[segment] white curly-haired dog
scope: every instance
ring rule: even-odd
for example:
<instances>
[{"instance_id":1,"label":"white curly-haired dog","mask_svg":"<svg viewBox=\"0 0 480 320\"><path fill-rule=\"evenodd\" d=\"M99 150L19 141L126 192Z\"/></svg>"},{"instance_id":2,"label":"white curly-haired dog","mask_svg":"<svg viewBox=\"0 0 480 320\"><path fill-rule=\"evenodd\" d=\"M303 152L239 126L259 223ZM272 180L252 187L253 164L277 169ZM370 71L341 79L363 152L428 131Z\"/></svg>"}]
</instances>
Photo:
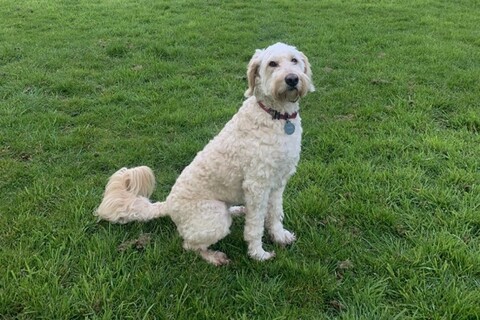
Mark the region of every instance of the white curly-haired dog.
<instances>
[{"instance_id":1,"label":"white curly-haired dog","mask_svg":"<svg viewBox=\"0 0 480 320\"><path fill-rule=\"evenodd\" d=\"M248 88L245 94L247 98L238 112L181 173L164 202L151 203L148 198L152 194L155 183L154 174L148 167L122 168L111 177L106 187L103 200L96 212L99 217L112 222L121 223L132 221L143 221L170 215L184 241L183 248L196 251L207 261L216 265L228 264L229 260L223 252L209 250L210 246L229 234L233 215L245 213L244 237L248 244L248 253L255 260L266 260L275 256L274 252L266 252L261 244L265 226L274 242L283 245L291 244L295 239L295 235L284 228L282 222L284 215L282 204L282 195L288 179L295 171L300 156L302 128L299 113L299 99L314 90L310 65L306 56L294 47L281 43L276 43L263 50L257 50L249 62L247 72Z\"/></svg>"}]
</instances>

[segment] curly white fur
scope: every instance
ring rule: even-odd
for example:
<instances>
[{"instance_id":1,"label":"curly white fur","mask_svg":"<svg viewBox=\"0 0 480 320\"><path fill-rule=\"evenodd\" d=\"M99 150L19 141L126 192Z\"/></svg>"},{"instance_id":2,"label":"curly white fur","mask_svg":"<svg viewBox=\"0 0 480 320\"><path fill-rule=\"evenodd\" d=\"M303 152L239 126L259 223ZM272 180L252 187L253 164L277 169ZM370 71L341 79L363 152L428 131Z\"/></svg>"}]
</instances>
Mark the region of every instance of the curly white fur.
<instances>
[{"instance_id":1,"label":"curly white fur","mask_svg":"<svg viewBox=\"0 0 480 320\"><path fill-rule=\"evenodd\" d=\"M299 110L299 98L314 90L311 78L311 70L307 57L294 47L281 43L277 43L263 50L257 50L248 65L247 75L249 87L245 93L247 98L238 112L181 173L165 201L152 204L148 199L152 192L155 184L153 172L147 167L124 168L116 172L108 182L102 202L96 212L99 217L112 222L123 223L131 221L143 221L166 215L171 217L184 241L183 248L198 251L205 260L216 265L229 263L225 253L212 251L207 248L229 234L233 215L245 213L244 237L248 244L248 254L256 260L266 260L274 257L274 252L266 252L261 244L265 227L275 242L284 245L292 243L296 236L283 228L282 195L288 179L295 172L300 154L302 129L300 116L290 120L295 126L294 134L289 135L284 132L285 120L275 119L258 105L259 101L278 112L291 114ZM286 80L296 78L298 83Z\"/></svg>"}]
</instances>

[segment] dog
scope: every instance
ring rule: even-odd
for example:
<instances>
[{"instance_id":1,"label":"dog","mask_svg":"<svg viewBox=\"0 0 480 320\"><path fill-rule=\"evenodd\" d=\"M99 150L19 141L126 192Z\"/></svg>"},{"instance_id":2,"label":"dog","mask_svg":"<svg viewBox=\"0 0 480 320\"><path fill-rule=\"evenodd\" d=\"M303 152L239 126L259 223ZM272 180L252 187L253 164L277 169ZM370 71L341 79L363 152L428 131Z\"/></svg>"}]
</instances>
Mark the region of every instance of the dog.
<instances>
[{"instance_id":1,"label":"dog","mask_svg":"<svg viewBox=\"0 0 480 320\"><path fill-rule=\"evenodd\" d=\"M283 43L276 43L262 50L256 50L247 67L248 88L245 93L246 100L234 116L181 173L164 202L151 203L149 199L154 189L155 179L152 170L146 166L121 169L111 176L106 187L103 200L95 212L99 218L115 223L126 223L132 221L145 221L168 215L174 222L183 240L183 249L196 251L207 261L215 265L223 265L230 262L225 253L208 248L229 234L233 215L245 215L244 238L248 245L248 253L251 258L262 261L273 258L276 253L264 251L262 240L265 228L274 242L283 246L295 242L295 234L283 228L283 193L288 179L294 174L300 156L302 127L299 112L299 99L315 90L312 80L312 73L308 58L294 47Z\"/></svg>"}]
</instances>

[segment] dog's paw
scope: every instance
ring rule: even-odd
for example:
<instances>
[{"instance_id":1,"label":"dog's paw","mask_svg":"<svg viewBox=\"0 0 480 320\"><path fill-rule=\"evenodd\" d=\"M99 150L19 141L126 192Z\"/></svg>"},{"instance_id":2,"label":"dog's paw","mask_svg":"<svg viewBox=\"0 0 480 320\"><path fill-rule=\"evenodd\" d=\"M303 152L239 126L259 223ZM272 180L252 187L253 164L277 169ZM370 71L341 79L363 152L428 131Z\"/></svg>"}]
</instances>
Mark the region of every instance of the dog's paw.
<instances>
[{"instance_id":1,"label":"dog's paw","mask_svg":"<svg viewBox=\"0 0 480 320\"><path fill-rule=\"evenodd\" d=\"M262 249L257 250L252 252L249 252L250 257L258 261L263 261L271 259L275 257L275 253L274 251L270 252L267 252Z\"/></svg>"},{"instance_id":2,"label":"dog's paw","mask_svg":"<svg viewBox=\"0 0 480 320\"><path fill-rule=\"evenodd\" d=\"M208 262L216 266L226 265L230 263L230 261L226 255L225 253L218 251L206 250L202 250L201 252L200 250L200 255Z\"/></svg>"},{"instance_id":3,"label":"dog's paw","mask_svg":"<svg viewBox=\"0 0 480 320\"><path fill-rule=\"evenodd\" d=\"M217 266L225 265L229 264L231 262L226 255L222 252L216 251L214 256L214 260L210 262Z\"/></svg>"},{"instance_id":4,"label":"dog's paw","mask_svg":"<svg viewBox=\"0 0 480 320\"><path fill-rule=\"evenodd\" d=\"M273 241L283 246L289 245L289 244L293 243L296 239L296 238L295 234L285 229L283 229L283 230L272 235Z\"/></svg>"}]
</instances>

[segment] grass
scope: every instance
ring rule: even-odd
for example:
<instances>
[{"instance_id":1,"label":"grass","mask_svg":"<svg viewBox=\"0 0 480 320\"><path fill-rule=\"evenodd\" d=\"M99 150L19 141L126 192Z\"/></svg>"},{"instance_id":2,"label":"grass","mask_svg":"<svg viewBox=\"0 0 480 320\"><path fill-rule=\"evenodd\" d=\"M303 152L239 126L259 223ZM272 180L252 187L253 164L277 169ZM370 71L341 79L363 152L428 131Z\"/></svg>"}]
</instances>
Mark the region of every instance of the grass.
<instances>
[{"instance_id":1,"label":"grass","mask_svg":"<svg viewBox=\"0 0 480 320\"><path fill-rule=\"evenodd\" d=\"M480 99L478 81L480 74L480 11L476 1L259 1L255 2L189 1L4 1L0 5L0 266L0 316L6 319L70 319L75 318L128 319L480 319ZM286 226L297 233L299 240L289 248L278 248L267 241L266 248L276 250L276 259L262 264L248 259L242 236L243 219L235 219L231 235L216 245L234 261L228 267L214 268L192 253L184 252L174 225L169 219L122 226L97 223L92 213L100 201L107 178L121 166L150 165L160 181L153 198L164 199L181 170L235 112L244 98L246 65L254 50L278 41L295 44L310 57L317 91L301 101L304 135L302 156L297 173L289 184L285 196Z\"/></svg>"}]
</instances>

